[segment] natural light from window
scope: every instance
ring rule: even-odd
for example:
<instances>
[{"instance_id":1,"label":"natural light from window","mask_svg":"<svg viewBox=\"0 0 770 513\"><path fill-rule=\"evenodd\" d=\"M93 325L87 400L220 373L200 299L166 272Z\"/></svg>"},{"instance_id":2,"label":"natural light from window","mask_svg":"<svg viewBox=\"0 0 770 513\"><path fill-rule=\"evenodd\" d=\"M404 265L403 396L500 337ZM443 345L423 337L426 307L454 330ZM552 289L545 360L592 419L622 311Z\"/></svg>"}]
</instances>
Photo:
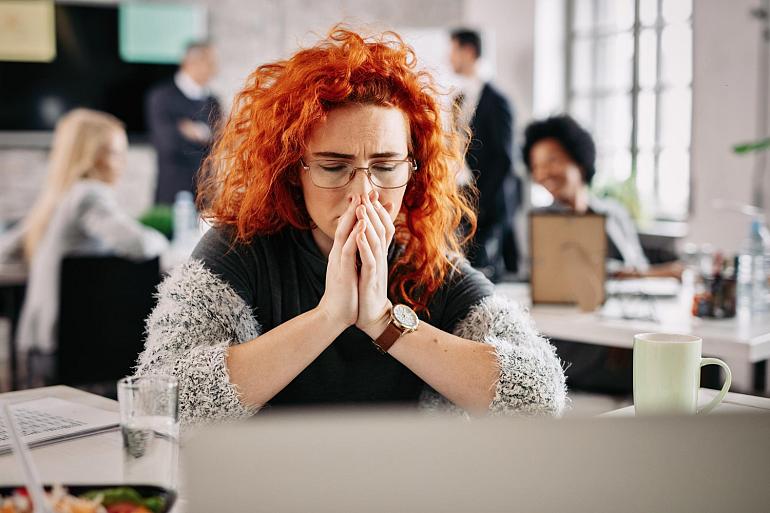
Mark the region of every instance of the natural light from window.
<instances>
[{"instance_id":1,"label":"natural light from window","mask_svg":"<svg viewBox=\"0 0 770 513\"><path fill-rule=\"evenodd\" d=\"M567 110L593 133L597 146L597 175L593 184L600 190L624 182L633 175L643 216L650 219L684 220L688 216L690 197L690 149L692 94L692 0L568 0L566 17L568 54L566 59Z\"/></svg>"}]
</instances>

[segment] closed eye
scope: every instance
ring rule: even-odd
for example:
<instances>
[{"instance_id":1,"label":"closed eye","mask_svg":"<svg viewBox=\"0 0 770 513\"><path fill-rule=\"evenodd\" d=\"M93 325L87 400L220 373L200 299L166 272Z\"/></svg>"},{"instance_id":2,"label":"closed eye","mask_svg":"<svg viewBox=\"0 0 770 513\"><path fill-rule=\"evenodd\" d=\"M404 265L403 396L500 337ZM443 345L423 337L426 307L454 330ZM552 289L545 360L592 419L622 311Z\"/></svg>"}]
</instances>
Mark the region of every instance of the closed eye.
<instances>
[{"instance_id":1,"label":"closed eye","mask_svg":"<svg viewBox=\"0 0 770 513\"><path fill-rule=\"evenodd\" d=\"M390 172L396 169L397 164L386 162L381 162L379 163L375 163L371 165L371 170L375 172Z\"/></svg>"},{"instance_id":2,"label":"closed eye","mask_svg":"<svg viewBox=\"0 0 770 513\"><path fill-rule=\"evenodd\" d=\"M322 163L318 166L324 171L334 173L342 172L346 171L350 169L348 165L344 163L335 163L332 162L328 163Z\"/></svg>"}]
</instances>

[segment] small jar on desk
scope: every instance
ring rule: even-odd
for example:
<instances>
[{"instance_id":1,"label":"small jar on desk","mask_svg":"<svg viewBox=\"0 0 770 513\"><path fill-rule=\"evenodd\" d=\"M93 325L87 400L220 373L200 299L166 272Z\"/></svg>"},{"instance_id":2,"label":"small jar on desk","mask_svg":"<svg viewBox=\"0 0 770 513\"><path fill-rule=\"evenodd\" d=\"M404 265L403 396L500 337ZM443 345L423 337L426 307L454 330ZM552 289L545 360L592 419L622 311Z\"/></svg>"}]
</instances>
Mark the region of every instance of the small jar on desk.
<instances>
[{"instance_id":1,"label":"small jar on desk","mask_svg":"<svg viewBox=\"0 0 770 513\"><path fill-rule=\"evenodd\" d=\"M730 318L736 316L737 296L737 286L736 259L731 263L724 259L718 252L713 261L713 272L709 274L701 274L696 284L692 307L692 315L704 318Z\"/></svg>"}]
</instances>

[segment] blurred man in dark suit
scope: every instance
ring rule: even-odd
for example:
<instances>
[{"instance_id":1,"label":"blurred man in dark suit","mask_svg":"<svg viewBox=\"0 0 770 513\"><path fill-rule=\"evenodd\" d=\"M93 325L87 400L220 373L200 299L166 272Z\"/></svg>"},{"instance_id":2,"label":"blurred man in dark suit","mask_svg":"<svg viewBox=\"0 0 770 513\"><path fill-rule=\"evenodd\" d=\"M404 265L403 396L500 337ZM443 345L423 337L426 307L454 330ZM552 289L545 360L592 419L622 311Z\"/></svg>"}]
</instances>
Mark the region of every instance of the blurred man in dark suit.
<instances>
[{"instance_id":1,"label":"blurred man in dark suit","mask_svg":"<svg viewBox=\"0 0 770 513\"><path fill-rule=\"evenodd\" d=\"M194 177L212 141L214 130L221 116L221 111L218 100L208 90L207 85L216 73L217 62L214 50L208 42L189 44L179 69L173 80L155 87L148 95L146 106L151 139L157 153L158 163L158 176L156 194L156 203L173 204L176 193L183 190L195 193Z\"/></svg>"},{"instance_id":2,"label":"blurred man in dark suit","mask_svg":"<svg viewBox=\"0 0 770 513\"><path fill-rule=\"evenodd\" d=\"M466 155L468 182L474 181L479 193L477 231L470 247L468 257L473 266L483 271L492 281L496 281L506 269L511 272L518 272L519 251L513 229L513 216L520 201L520 183L513 173L513 136L514 116L512 108L504 96L489 83L479 78L477 66L482 50L480 34L472 30L458 29L451 33L450 62L455 73L463 79L461 91L455 98L455 105L459 107L459 124L470 128L472 139Z\"/></svg>"}]
</instances>

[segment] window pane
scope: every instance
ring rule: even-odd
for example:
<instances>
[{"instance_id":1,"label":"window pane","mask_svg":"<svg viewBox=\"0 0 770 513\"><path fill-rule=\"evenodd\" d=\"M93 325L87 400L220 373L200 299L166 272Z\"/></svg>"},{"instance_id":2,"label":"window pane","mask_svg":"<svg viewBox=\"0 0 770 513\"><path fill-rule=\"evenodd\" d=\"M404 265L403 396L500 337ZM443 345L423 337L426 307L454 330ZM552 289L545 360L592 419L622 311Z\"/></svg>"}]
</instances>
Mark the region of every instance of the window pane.
<instances>
[{"instance_id":1,"label":"window pane","mask_svg":"<svg viewBox=\"0 0 770 513\"><path fill-rule=\"evenodd\" d=\"M604 150L600 149L597 153L597 159L596 166L597 174L593 181L592 185L595 189L599 189L609 184L615 184L623 181L629 178L631 174L631 159L629 149L615 150Z\"/></svg>"},{"instance_id":2,"label":"window pane","mask_svg":"<svg viewBox=\"0 0 770 513\"><path fill-rule=\"evenodd\" d=\"M661 47L662 55L662 82L666 84L679 85L686 85L690 83L692 78L692 35L690 26L683 24L664 28L662 35Z\"/></svg>"},{"instance_id":3,"label":"window pane","mask_svg":"<svg viewBox=\"0 0 770 513\"><path fill-rule=\"evenodd\" d=\"M661 130L660 140L661 146L673 146L686 147L690 145L691 129L691 93L690 89L673 89L662 92L660 100Z\"/></svg>"},{"instance_id":4,"label":"window pane","mask_svg":"<svg viewBox=\"0 0 770 513\"><path fill-rule=\"evenodd\" d=\"M690 189L689 150L692 126L692 0L569 0L573 7L573 28L582 30L572 39L569 112L593 134L597 148L597 167L596 186L624 180L631 175L632 92L636 86L636 154L633 162L639 196L647 211L659 217L681 219L687 217ZM638 83L633 84L634 46L633 22L636 4L639 8ZM659 33L655 27L663 24Z\"/></svg>"},{"instance_id":5,"label":"window pane","mask_svg":"<svg viewBox=\"0 0 770 513\"><path fill-rule=\"evenodd\" d=\"M587 38L580 38L573 41L573 47L571 69L571 80L573 92L580 93L585 93L591 90L592 82L592 40Z\"/></svg>"},{"instance_id":6,"label":"window pane","mask_svg":"<svg viewBox=\"0 0 770 513\"><path fill-rule=\"evenodd\" d=\"M644 91L639 94L637 112L638 119L637 128L637 145L641 151L650 151L654 149L655 141L655 94L651 91Z\"/></svg>"},{"instance_id":7,"label":"window pane","mask_svg":"<svg viewBox=\"0 0 770 513\"><path fill-rule=\"evenodd\" d=\"M576 97L572 99L570 107L570 112L577 122L591 132L592 127L592 117L591 112L592 100L587 97Z\"/></svg>"},{"instance_id":8,"label":"window pane","mask_svg":"<svg viewBox=\"0 0 770 513\"><path fill-rule=\"evenodd\" d=\"M689 156L686 149L665 148L661 154L659 165L659 211L661 215L676 218L683 218L687 212L689 196Z\"/></svg>"},{"instance_id":9,"label":"window pane","mask_svg":"<svg viewBox=\"0 0 770 513\"><path fill-rule=\"evenodd\" d=\"M644 25L652 25L656 22L657 16L658 0L641 0L640 7L640 22Z\"/></svg>"},{"instance_id":10,"label":"window pane","mask_svg":"<svg viewBox=\"0 0 770 513\"><path fill-rule=\"evenodd\" d=\"M639 85L643 88L654 88L657 78L657 57L656 34L654 29L647 29L640 32L639 49Z\"/></svg>"},{"instance_id":11,"label":"window pane","mask_svg":"<svg viewBox=\"0 0 770 513\"><path fill-rule=\"evenodd\" d=\"M631 175L631 157L630 150L626 149L621 150L613 153L609 160L609 164L611 167L613 179L618 182L626 181Z\"/></svg>"},{"instance_id":12,"label":"window pane","mask_svg":"<svg viewBox=\"0 0 770 513\"><path fill-rule=\"evenodd\" d=\"M663 17L666 23L685 21L691 16L692 10L692 0L664 0L662 10Z\"/></svg>"},{"instance_id":13,"label":"window pane","mask_svg":"<svg viewBox=\"0 0 770 513\"><path fill-rule=\"evenodd\" d=\"M572 3L574 11L573 12L573 30L583 33L590 31L593 25L593 0L574 0Z\"/></svg>"},{"instance_id":14,"label":"window pane","mask_svg":"<svg viewBox=\"0 0 770 513\"><path fill-rule=\"evenodd\" d=\"M596 118L593 133L597 146L615 149L627 148L630 144L631 132L631 95L617 95L596 100Z\"/></svg>"},{"instance_id":15,"label":"window pane","mask_svg":"<svg viewBox=\"0 0 770 513\"><path fill-rule=\"evenodd\" d=\"M628 30L633 26L634 18L634 0L596 0L596 25L598 29L611 31Z\"/></svg>"},{"instance_id":16,"label":"window pane","mask_svg":"<svg viewBox=\"0 0 770 513\"><path fill-rule=\"evenodd\" d=\"M611 155L598 151L595 165L596 173L593 179L591 186L594 190L602 188L613 181L613 177L611 161Z\"/></svg>"},{"instance_id":17,"label":"window pane","mask_svg":"<svg viewBox=\"0 0 770 513\"><path fill-rule=\"evenodd\" d=\"M614 36L598 38L597 43L596 83L598 90L630 91L633 77L632 71L633 61L633 34L620 34Z\"/></svg>"},{"instance_id":18,"label":"window pane","mask_svg":"<svg viewBox=\"0 0 770 513\"><path fill-rule=\"evenodd\" d=\"M637 154L636 169L636 184L640 199L645 205L645 210L654 212L655 208L655 176L654 155L652 151L644 151Z\"/></svg>"}]
</instances>

